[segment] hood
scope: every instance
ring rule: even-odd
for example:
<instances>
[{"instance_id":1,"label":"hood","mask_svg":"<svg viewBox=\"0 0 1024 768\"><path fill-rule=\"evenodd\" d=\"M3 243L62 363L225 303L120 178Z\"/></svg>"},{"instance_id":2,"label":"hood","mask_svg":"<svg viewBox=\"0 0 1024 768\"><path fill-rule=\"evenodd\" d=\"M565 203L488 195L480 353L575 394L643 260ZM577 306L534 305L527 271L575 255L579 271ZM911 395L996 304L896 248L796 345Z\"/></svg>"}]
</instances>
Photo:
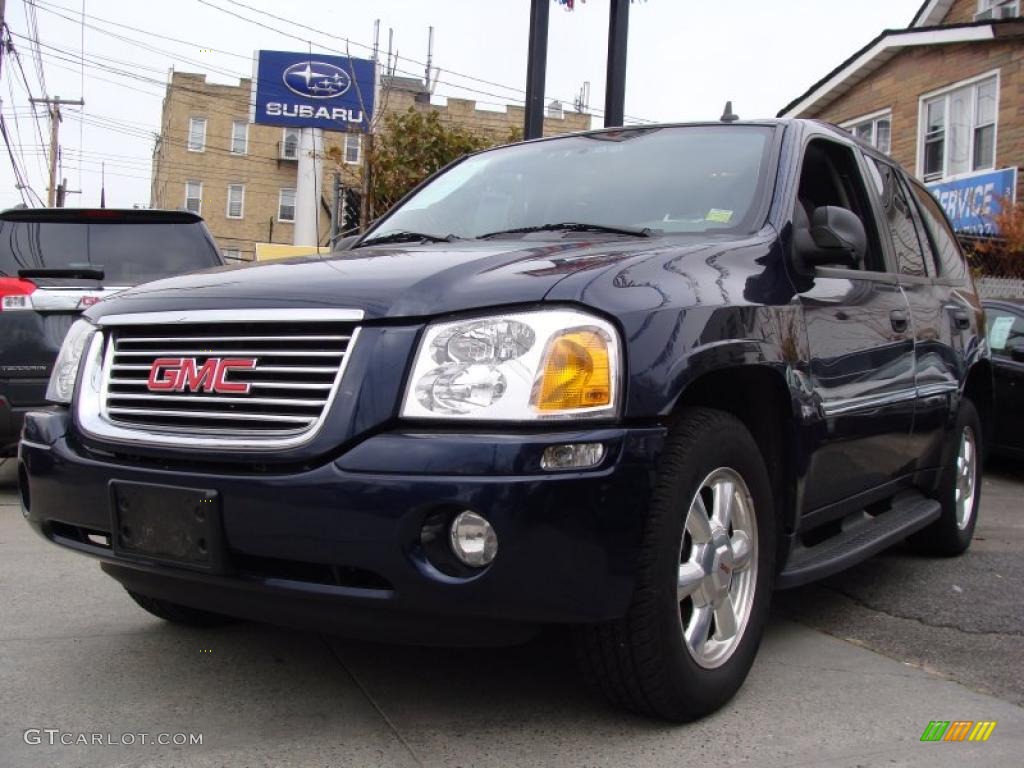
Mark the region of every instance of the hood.
<instances>
[{"instance_id":1,"label":"hood","mask_svg":"<svg viewBox=\"0 0 1024 768\"><path fill-rule=\"evenodd\" d=\"M109 314L195 309L340 308L363 310L367 319L428 316L475 308L541 301L558 282L581 271L602 270L625 261L639 258L666 244L663 238L642 239L592 238L555 240L475 241L408 246L386 246L342 252L325 257L223 267L148 283L128 290L88 311L93 319Z\"/></svg>"}]
</instances>

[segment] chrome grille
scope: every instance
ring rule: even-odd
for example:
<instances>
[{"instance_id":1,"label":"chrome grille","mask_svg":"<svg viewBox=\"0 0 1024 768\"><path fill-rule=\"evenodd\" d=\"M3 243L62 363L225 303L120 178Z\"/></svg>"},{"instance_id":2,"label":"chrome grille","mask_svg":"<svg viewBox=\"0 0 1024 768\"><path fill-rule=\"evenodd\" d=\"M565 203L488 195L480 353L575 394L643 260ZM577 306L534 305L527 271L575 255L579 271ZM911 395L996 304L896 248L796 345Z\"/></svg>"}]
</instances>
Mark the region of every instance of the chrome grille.
<instances>
[{"instance_id":1,"label":"chrome grille","mask_svg":"<svg viewBox=\"0 0 1024 768\"><path fill-rule=\"evenodd\" d=\"M147 431L186 433L193 438L205 435L221 437L273 438L298 437L314 431L322 422L339 384L347 353L358 331L351 322L221 322L211 323L175 323L171 325L116 325L110 329L104 360L100 410L103 420L117 427ZM248 385L248 392L211 392L212 380L198 376L207 362L241 359L254 362L251 368L230 370L224 379L233 386ZM186 391L155 390L150 385L150 375L175 377L183 364L196 366ZM153 373L154 362L159 360L192 362L166 364Z\"/></svg>"}]
</instances>

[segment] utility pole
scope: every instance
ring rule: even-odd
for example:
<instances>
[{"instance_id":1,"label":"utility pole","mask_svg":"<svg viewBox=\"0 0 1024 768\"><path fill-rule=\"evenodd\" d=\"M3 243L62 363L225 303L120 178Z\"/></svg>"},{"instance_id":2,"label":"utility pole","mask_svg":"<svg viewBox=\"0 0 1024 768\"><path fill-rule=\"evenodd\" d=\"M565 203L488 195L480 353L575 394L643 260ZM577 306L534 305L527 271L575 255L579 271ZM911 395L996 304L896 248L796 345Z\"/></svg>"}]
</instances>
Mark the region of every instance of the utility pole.
<instances>
[{"instance_id":1,"label":"utility pole","mask_svg":"<svg viewBox=\"0 0 1024 768\"><path fill-rule=\"evenodd\" d=\"M70 194L80 194L82 190L71 190L67 188L67 179L63 178L61 183L57 188L56 203L56 207L61 208L66 207L66 196Z\"/></svg>"},{"instance_id":2,"label":"utility pole","mask_svg":"<svg viewBox=\"0 0 1024 768\"><path fill-rule=\"evenodd\" d=\"M2 66L3 54L7 54L5 50L2 50L3 44L3 32L5 28L5 22L6 0L0 0L0 72L2 72Z\"/></svg>"},{"instance_id":3,"label":"utility pole","mask_svg":"<svg viewBox=\"0 0 1024 768\"><path fill-rule=\"evenodd\" d=\"M60 105L71 105L84 106L84 101L80 99L76 100L61 100L59 96L51 98L30 98L30 102L46 104L49 112L51 133L50 140L49 180L48 193L48 207L55 207L57 198L57 177L59 142L59 125L62 120Z\"/></svg>"}]
</instances>

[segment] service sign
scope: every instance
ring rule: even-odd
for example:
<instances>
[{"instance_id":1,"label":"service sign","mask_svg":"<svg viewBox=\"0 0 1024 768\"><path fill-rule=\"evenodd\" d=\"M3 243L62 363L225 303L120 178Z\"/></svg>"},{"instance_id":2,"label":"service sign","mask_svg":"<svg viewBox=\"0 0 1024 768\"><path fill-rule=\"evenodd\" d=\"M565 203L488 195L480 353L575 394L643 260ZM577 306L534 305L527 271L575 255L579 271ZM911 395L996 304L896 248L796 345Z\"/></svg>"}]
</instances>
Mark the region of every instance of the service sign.
<instances>
[{"instance_id":1,"label":"service sign","mask_svg":"<svg viewBox=\"0 0 1024 768\"><path fill-rule=\"evenodd\" d=\"M258 51L253 83L253 122L262 124L296 127L311 127L334 131L367 131L373 114L375 91L375 64L369 60L319 54L273 51Z\"/></svg>"},{"instance_id":2,"label":"service sign","mask_svg":"<svg viewBox=\"0 0 1024 768\"><path fill-rule=\"evenodd\" d=\"M961 233L975 235L989 235L998 234L992 216L1000 212L1002 200L1015 201L1017 185L1017 168L1010 168L1001 170L978 173L961 179L927 185L947 214L955 230Z\"/></svg>"}]
</instances>

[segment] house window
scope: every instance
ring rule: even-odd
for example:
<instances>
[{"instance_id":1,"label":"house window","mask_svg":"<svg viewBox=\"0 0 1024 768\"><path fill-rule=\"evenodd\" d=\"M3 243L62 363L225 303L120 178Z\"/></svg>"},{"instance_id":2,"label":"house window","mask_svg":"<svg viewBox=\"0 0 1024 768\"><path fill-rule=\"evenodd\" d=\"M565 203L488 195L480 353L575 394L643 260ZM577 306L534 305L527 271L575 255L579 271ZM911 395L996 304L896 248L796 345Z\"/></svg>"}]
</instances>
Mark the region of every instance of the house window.
<instances>
[{"instance_id":1,"label":"house window","mask_svg":"<svg viewBox=\"0 0 1024 768\"><path fill-rule=\"evenodd\" d=\"M298 159L299 129L295 128L284 128L281 146L281 159Z\"/></svg>"},{"instance_id":2,"label":"house window","mask_svg":"<svg viewBox=\"0 0 1024 768\"><path fill-rule=\"evenodd\" d=\"M234 121L232 124L231 149L231 154L244 155L247 153L247 143L248 123L244 121Z\"/></svg>"},{"instance_id":3,"label":"house window","mask_svg":"<svg viewBox=\"0 0 1024 768\"><path fill-rule=\"evenodd\" d=\"M244 201L245 187L241 184L233 184L228 186L227 205L226 217L233 219L242 219L244 216Z\"/></svg>"},{"instance_id":4,"label":"house window","mask_svg":"<svg viewBox=\"0 0 1024 768\"><path fill-rule=\"evenodd\" d=\"M921 169L924 181L930 182L953 178L976 171L994 168L998 101L998 77L992 75L965 85L956 86L938 95L922 98L921 130L919 140L922 147Z\"/></svg>"},{"instance_id":5,"label":"house window","mask_svg":"<svg viewBox=\"0 0 1024 768\"><path fill-rule=\"evenodd\" d=\"M187 181L185 187L185 209L201 216L202 194L202 181Z\"/></svg>"},{"instance_id":6,"label":"house window","mask_svg":"<svg viewBox=\"0 0 1024 768\"><path fill-rule=\"evenodd\" d=\"M852 121L843 125L845 129L863 141L873 146L884 154L889 154L891 150L891 125L892 119L891 110L886 112Z\"/></svg>"},{"instance_id":7,"label":"house window","mask_svg":"<svg viewBox=\"0 0 1024 768\"><path fill-rule=\"evenodd\" d=\"M240 249L224 249L222 252L223 256L226 261L241 261L241 253Z\"/></svg>"},{"instance_id":8,"label":"house window","mask_svg":"<svg viewBox=\"0 0 1024 768\"><path fill-rule=\"evenodd\" d=\"M207 119L198 117L191 117L189 121L189 129L187 147L188 151L197 152L203 152L205 147Z\"/></svg>"},{"instance_id":9,"label":"house window","mask_svg":"<svg viewBox=\"0 0 1024 768\"><path fill-rule=\"evenodd\" d=\"M345 141L345 162L349 164L357 164L360 162L361 148L361 134L346 134Z\"/></svg>"},{"instance_id":10,"label":"house window","mask_svg":"<svg viewBox=\"0 0 1024 768\"><path fill-rule=\"evenodd\" d=\"M295 188L282 188L279 193L279 201L278 220L281 222L294 222L295 218Z\"/></svg>"},{"instance_id":11,"label":"house window","mask_svg":"<svg viewBox=\"0 0 1024 768\"><path fill-rule=\"evenodd\" d=\"M1020 15L1020 4L1019 0L979 0L978 5L978 12L975 16L975 20L979 21L984 20L995 20L1012 18Z\"/></svg>"}]
</instances>

